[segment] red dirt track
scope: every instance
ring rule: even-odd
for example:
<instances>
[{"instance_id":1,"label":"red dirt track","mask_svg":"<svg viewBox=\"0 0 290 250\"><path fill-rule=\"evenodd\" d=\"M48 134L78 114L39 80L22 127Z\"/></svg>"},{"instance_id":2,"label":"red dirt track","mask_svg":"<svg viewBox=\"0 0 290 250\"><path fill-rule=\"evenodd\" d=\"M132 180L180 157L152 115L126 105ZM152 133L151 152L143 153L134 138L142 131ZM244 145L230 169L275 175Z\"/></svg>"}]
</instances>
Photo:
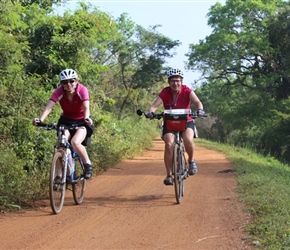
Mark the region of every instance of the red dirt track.
<instances>
[{"instance_id":1,"label":"red dirt track","mask_svg":"<svg viewBox=\"0 0 290 250\"><path fill-rule=\"evenodd\" d=\"M188 178L185 182L185 194L180 205L176 204L173 186L164 186L165 170L163 162L163 142L159 139L155 139L153 148L133 159L125 160L102 174L95 176L87 182L87 187L84 202L80 205L74 205L72 193L67 190L64 207L60 214L53 215L48 201L43 201L41 206L36 210L19 212L11 214L7 213L0 215L0 249L126 249L182 249L215 250L251 249L243 230L247 220L247 216L243 211L243 205L238 201L236 191L236 178L231 164L222 153L197 146L195 156L199 171L196 175Z\"/></svg>"}]
</instances>

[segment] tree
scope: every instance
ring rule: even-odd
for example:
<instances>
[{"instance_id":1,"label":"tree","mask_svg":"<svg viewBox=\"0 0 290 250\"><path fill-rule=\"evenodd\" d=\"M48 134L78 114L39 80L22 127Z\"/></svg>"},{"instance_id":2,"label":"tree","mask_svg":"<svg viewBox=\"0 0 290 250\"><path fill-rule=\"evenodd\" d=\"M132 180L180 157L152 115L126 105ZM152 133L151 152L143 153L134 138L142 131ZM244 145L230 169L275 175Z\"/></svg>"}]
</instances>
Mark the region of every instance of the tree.
<instances>
[{"instance_id":1,"label":"tree","mask_svg":"<svg viewBox=\"0 0 290 250\"><path fill-rule=\"evenodd\" d=\"M175 54L169 52L181 43L178 41L174 41L164 36L157 31L158 25L146 29L136 24L125 13L115 20L119 33L108 47L114 57L110 61L110 65L114 68L115 72L111 82L112 88L119 87L116 94L118 100L116 106L120 115L124 115L127 110L129 114L132 109L136 109L137 102L139 95L140 89L147 89L149 92L153 84L157 84L164 81L164 75L166 59L171 57Z\"/></svg>"},{"instance_id":2,"label":"tree","mask_svg":"<svg viewBox=\"0 0 290 250\"><path fill-rule=\"evenodd\" d=\"M256 89L273 93L273 90L279 88L283 83L282 77L288 73L287 71L281 72L281 68L277 68L277 49L269 35L274 31L271 25L274 16L279 15L278 10L285 7L287 3L283 1L259 0L251 0L247 1L235 0L228 0L224 6L218 3L211 7L208 23L213 29L212 34L198 44L190 46L190 50L187 55L189 60L188 67L192 69L197 69L202 71L206 79L221 79L225 84L238 86L241 85L248 87L249 90ZM283 36L288 35L284 33ZM283 57L285 55L278 55Z\"/></svg>"},{"instance_id":3,"label":"tree","mask_svg":"<svg viewBox=\"0 0 290 250\"><path fill-rule=\"evenodd\" d=\"M270 19L268 30L269 32L269 40L271 48L273 48L275 52L271 61L267 65L267 70L270 72L275 72L278 76L270 86L269 85L268 91L272 91L273 95L278 99L286 99L290 94L290 39L290 22L289 17L290 3L279 9L279 12Z\"/></svg>"},{"instance_id":4,"label":"tree","mask_svg":"<svg viewBox=\"0 0 290 250\"><path fill-rule=\"evenodd\" d=\"M95 9L91 9L90 5L81 4L81 8L77 9L74 13L65 12L63 16L49 15L43 15L45 10L41 9L36 5L31 5L26 14L26 20L30 28L27 32L29 43L31 48L30 61L26 68L28 74L37 74L42 76L44 85L50 79L57 81L56 77L63 68L72 67L78 71L79 75L83 77L88 85L95 85L100 73L106 66L99 62L96 55L99 51L103 51L116 30L112 29L110 25L110 19L106 14Z\"/></svg>"},{"instance_id":5,"label":"tree","mask_svg":"<svg viewBox=\"0 0 290 250\"><path fill-rule=\"evenodd\" d=\"M53 4L57 4L63 2L63 0L12 0L13 3L19 3L23 6L26 7L35 4L37 4L40 8L45 9L50 9L51 11L51 6L52 8Z\"/></svg>"},{"instance_id":6,"label":"tree","mask_svg":"<svg viewBox=\"0 0 290 250\"><path fill-rule=\"evenodd\" d=\"M285 1L254 0L240 1L228 0L225 5L215 4L210 10L208 23L213 29L213 33L197 44L190 45L190 51L187 55L189 60L188 68L201 70L206 80L201 88L201 92L205 100L204 104L209 113L217 120L212 129L217 132L215 139L236 144L248 145L265 153L270 153L277 157L289 160L288 154L290 146L287 139L290 132L289 126L290 122L288 105L289 103L290 88L289 75L290 71L289 36L289 30L290 24L288 19L289 3Z\"/></svg>"}]
</instances>

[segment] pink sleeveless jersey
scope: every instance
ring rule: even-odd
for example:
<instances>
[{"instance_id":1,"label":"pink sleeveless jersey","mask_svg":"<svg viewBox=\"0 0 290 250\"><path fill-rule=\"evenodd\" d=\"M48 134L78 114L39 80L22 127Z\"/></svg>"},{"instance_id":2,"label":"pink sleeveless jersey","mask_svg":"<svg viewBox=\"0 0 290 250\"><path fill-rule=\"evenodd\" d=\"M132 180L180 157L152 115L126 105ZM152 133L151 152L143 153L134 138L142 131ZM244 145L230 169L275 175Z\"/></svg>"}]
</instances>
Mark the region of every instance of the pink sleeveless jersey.
<instances>
[{"instance_id":1,"label":"pink sleeveless jersey","mask_svg":"<svg viewBox=\"0 0 290 250\"><path fill-rule=\"evenodd\" d=\"M67 98L63 89L62 86L60 86L54 90L50 99L50 100L54 102L58 102L58 100L63 111L62 116L66 118L78 120L79 119L84 119L83 108L82 103L85 101L89 100L89 95L88 91L86 87L80 84L77 84L76 91L73 97L72 101L71 101Z\"/></svg>"}]
</instances>

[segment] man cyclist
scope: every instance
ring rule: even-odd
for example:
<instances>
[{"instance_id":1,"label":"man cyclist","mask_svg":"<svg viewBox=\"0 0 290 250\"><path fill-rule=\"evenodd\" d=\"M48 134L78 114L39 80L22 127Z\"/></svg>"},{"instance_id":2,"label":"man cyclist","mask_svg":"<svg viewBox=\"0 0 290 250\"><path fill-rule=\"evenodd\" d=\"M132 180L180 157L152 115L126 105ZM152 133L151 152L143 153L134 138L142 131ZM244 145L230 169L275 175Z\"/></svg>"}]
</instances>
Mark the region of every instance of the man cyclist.
<instances>
[{"instance_id":1,"label":"man cyclist","mask_svg":"<svg viewBox=\"0 0 290 250\"><path fill-rule=\"evenodd\" d=\"M178 69L171 69L167 72L168 82L169 86L164 88L158 95L152 104L147 115L145 115L149 118L153 118L153 115L156 109L163 103L164 109L190 109L190 104L192 103L198 111L199 116L204 116L203 105L197 96L192 89L185 85L183 85L183 72ZM190 116L187 121L187 129L182 132L181 136L184 142L185 149L188 155L189 171L189 175L194 175L197 171L197 166L193 158L194 154L194 144L193 139L194 137L195 127L193 119ZM162 137L165 144L164 161L166 169L167 176L164 181L164 185L173 185L173 180L171 175L172 155L172 147L174 142L174 138L172 132L168 131L164 125L162 131Z\"/></svg>"},{"instance_id":2,"label":"man cyclist","mask_svg":"<svg viewBox=\"0 0 290 250\"><path fill-rule=\"evenodd\" d=\"M75 130L66 131L66 136L67 140L70 140L72 147L81 158L84 164L85 170L85 178L88 179L92 177L93 166L90 160L87 152L84 146L86 138L91 136L93 132L93 122L90 116L89 96L88 89L79 82L78 76L75 70L71 69L66 69L60 72L59 78L60 82L60 86L54 90L47 104L40 117L33 119L33 125L37 126L37 123L45 121L44 120L50 113L58 100L63 111L58 121L58 124L65 125L78 124L79 128Z\"/></svg>"}]
</instances>

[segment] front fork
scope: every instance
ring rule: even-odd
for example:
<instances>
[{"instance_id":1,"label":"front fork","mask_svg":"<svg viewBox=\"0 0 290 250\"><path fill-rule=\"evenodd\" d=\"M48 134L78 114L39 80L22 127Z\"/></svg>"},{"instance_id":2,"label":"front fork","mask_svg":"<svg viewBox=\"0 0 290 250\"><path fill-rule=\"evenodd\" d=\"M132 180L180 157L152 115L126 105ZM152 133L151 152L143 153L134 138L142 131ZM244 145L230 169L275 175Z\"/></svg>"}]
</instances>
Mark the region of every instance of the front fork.
<instances>
[{"instance_id":1,"label":"front fork","mask_svg":"<svg viewBox=\"0 0 290 250\"><path fill-rule=\"evenodd\" d=\"M61 162L61 166L57 166L57 175L62 177L61 183L62 185L65 184L67 176L68 160L68 153L69 148L67 148L55 146L54 151L56 152L60 152L62 156Z\"/></svg>"},{"instance_id":2,"label":"front fork","mask_svg":"<svg viewBox=\"0 0 290 250\"><path fill-rule=\"evenodd\" d=\"M177 151L179 162L178 160L178 165L180 166L178 176L179 174L180 178L185 179L189 177L188 170L188 168L186 166L186 160L184 156L185 152L185 150L184 145L182 141L179 141L175 143L178 143L179 147L178 153ZM182 170L180 170L181 167Z\"/></svg>"}]
</instances>

